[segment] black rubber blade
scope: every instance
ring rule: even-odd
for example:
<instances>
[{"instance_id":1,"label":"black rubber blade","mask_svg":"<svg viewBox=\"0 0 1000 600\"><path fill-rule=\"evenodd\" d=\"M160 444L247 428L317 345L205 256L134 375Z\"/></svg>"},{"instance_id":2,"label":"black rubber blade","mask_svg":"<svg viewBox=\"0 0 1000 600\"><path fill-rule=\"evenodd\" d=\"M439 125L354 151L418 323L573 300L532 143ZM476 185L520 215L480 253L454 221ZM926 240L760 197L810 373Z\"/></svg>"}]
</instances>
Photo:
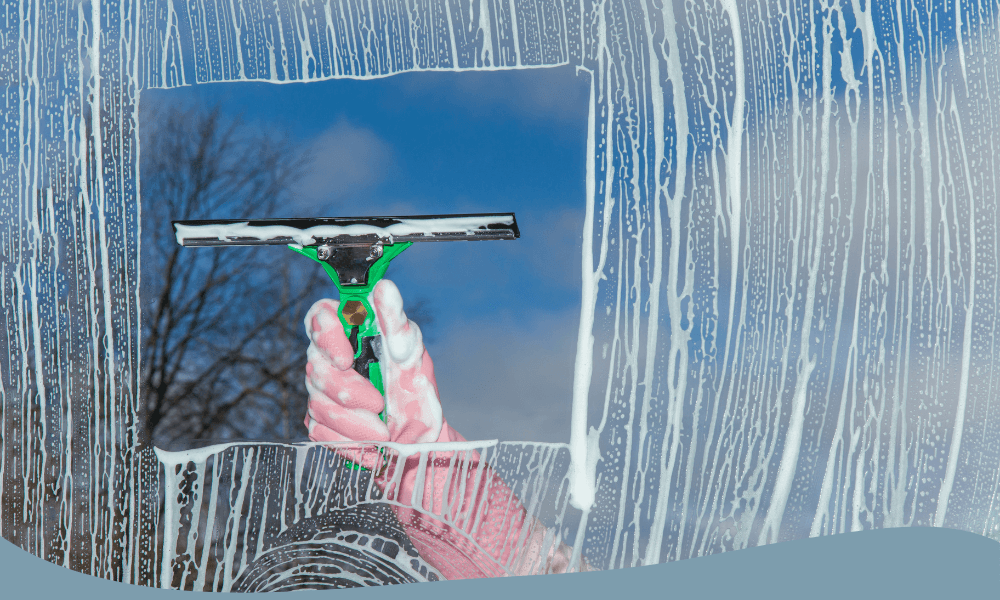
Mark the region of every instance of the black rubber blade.
<instances>
[{"instance_id":1,"label":"black rubber blade","mask_svg":"<svg viewBox=\"0 0 1000 600\"><path fill-rule=\"evenodd\" d=\"M520 237L514 213L486 213L480 214L362 217L230 220L199 220L173 221L173 227L178 243L184 246L259 245L298 244L302 246L325 244L343 246L370 245L380 240L384 243L514 239Z\"/></svg>"}]
</instances>

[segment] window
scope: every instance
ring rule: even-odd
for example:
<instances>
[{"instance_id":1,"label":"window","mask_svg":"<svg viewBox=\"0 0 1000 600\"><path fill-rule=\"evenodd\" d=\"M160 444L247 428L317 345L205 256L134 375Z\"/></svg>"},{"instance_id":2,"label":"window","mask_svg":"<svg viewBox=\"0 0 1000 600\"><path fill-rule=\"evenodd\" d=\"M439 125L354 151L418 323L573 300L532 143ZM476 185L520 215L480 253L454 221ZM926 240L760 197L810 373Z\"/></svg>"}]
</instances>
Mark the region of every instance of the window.
<instances>
[{"instance_id":1,"label":"window","mask_svg":"<svg viewBox=\"0 0 1000 600\"><path fill-rule=\"evenodd\" d=\"M6 64L19 67L6 92L2 239L3 383L3 536L34 554L94 575L155 585L202 577L175 560L190 544L169 522L209 517L186 498L211 499L210 479L231 472L228 502L239 506L219 544L273 524L280 529L319 504L282 505L284 513L265 510L265 501L333 488L310 482L322 452L264 445L232 447L196 474L187 464L170 468L139 440L142 265L138 203L140 91L244 80L293 82L397 75L408 71L516 69L569 65L589 78L583 189L577 215L583 222L581 298L568 446L525 443L487 451L505 479L549 484L517 491L531 508L596 569L648 564L809 536L883 527L946 526L996 537L995 364L996 231L993 132L997 48L993 7L922 8L903 3L658 5L450 2L404 7L315 2L261 6L151 0L120 8L87 3L63 13L11 12ZM267 453L286 470L281 486L260 490L268 475L255 470ZM275 565L300 565L301 554L262 562L253 581L271 581ZM226 585L241 585L235 554L222 553ZM173 509L158 502L161 493L182 495Z\"/></svg>"}]
</instances>

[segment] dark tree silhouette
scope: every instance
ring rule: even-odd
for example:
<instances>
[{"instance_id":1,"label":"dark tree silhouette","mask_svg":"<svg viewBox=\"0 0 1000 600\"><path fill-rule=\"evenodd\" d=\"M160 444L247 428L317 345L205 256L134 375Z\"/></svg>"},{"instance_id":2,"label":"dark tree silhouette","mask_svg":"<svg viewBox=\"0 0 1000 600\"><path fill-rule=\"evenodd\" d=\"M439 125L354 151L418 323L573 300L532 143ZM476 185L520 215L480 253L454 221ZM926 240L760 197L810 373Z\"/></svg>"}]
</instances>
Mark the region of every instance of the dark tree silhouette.
<instances>
[{"instance_id":1,"label":"dark tree silhouette","mask_svg":"<svg viewBox=\"0 0 1000 600\"><path fill-rule=\"evenodd\" d=\"M310 303L330 283L316 266L290 251L277 246L196 248L181 247L175 240L170 221L185 219L270 217L291 198L290 186L301 171L304 158L280 137L222 115L219 109L152 109L145 115L141 159L142 239L142 269L140 287L143 316L142 347L143 421L145 441L170 449L236 440L301 440L307 436L303 422L307 398L304 382L306 340L301 320Z\"/></svg>"}]
</instances>

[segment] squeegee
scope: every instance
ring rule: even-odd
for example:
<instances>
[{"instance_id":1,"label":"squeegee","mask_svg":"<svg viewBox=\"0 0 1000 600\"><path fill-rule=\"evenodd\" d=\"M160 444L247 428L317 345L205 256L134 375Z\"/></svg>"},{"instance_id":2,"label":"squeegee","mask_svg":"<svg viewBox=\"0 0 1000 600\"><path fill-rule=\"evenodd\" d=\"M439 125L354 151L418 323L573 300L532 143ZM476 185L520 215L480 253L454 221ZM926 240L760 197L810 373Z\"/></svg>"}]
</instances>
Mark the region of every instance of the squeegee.
<instances>
[{"instance_id":1,"label":"squeegee","mask_svg":"<svg viewBox=\"0 0 1000 600\"><path fill-rule=\"evenodd\" d=\"M382 279L391 260L415 242L506 240L519 238L519 231L513 213L381 217L352 217L242 220L189 220L173 222L176 239L183 246L232 246L283 245L321 264L336 286L340 295L339 318L354 351L353 369L366 378L384 395L384 390L379 362L381 339L377 320L369 297L376 283ZM384 408L379 417L385 422L386 413Z\"/></svg>"}]
</instances>

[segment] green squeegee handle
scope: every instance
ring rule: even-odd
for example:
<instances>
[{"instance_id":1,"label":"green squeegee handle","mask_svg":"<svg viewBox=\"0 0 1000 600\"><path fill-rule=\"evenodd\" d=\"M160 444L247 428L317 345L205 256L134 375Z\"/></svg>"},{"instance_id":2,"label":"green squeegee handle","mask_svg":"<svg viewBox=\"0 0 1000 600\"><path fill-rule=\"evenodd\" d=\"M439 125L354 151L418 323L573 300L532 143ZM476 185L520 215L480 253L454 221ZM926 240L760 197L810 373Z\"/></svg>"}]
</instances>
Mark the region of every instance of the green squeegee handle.
<instances>
[{"instance_id":1,"label":"green squeegee handle","mask_svg":"<svg viewBox=\"0 0 1000 600\"><path fill-rule=\"evenodd\" d=\"M342 285L335 269L326 262L317 257L317 246L298 247L290 244L291 249L321 264L338 289L340 302L339 319L354 351L354 370L368 379L383 396L385 392L378 357L374 345L379 343L381 334L370 295L375 285L383 278L390 261L411 245L412 241L383 246L381 256L373 262L368 271L367 283L363 285ZM379 416L382 421L386 422L386 407L383 403L383 409ZM355 469L364 468L347 461L348 466Z\"/></svg>"}]
</instances>

